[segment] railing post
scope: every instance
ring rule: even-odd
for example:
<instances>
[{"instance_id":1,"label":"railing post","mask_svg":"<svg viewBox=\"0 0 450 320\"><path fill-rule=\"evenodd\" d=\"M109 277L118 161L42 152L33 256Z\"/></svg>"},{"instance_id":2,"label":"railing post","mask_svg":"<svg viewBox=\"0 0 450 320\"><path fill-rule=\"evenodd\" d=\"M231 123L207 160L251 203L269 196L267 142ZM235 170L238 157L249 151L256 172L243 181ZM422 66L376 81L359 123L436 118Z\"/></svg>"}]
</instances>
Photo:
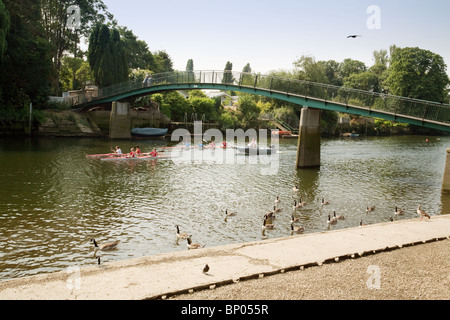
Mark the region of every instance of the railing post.
<instances>
[{"instance_id":1,"label":"railing post","mask_svg":"<svg viewBox=\"0 0 450 320\"><path fill-rule=\"evenodd\" d=\"M290 79L288 79L288 83L287 87L286 92L287 97L289 97L290 83Z\"/></svg>"},{"instance_id":2,"label":"railing post","mask_svg":"<svg viewBox=\"0 0 450 320\"><path fill-rule=\"evenodd\" d=\"M271 77L270 86L269 90L270 92L271 94L272 92L272 87L273 81L273 77Z\"/></svg>"},{"instance_id":3,"label":"railing post","mask_svg":"<svg viewBox=\"0 0 450 320\"><path fill-rule=\"evenodd\" d=\"M212 75L211 80L213 84L215 83L214 78L214 71L212 71Z\"/></svg>"},{"instance_id":4,"label":"railing post","mask_svg":"<svg viewBox=\"0 0 450 320\"><path fill-rule=\"evenodd\" d=\"M254 89L256 92L256 88L258 77L258 75L255 75Z\"/></svg>"}]
</instances>

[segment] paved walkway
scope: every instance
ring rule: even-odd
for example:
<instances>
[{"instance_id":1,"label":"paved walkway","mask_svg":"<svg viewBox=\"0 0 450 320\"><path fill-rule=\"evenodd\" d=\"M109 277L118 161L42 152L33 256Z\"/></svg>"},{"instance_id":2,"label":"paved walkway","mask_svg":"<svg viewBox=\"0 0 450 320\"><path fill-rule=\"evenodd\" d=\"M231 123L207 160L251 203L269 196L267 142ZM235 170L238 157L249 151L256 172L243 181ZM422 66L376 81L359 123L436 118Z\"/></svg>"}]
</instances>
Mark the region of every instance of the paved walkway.
<instances>
[{"instance_id":1,"label":"paved walkway","mask_svg":"<svg viewBox=\"0 0 450 320\"><path fill-rule=\"evenodd\" d=\"M450 238L450 215L440 215L421 221L414 219L382 223L366 226L322 232L254 242L191 250L102 264L98 266L88 267L80 269L70 269L54 273L34 276L0 282L0 299L20 299L24 300L37 299L84 299L144 299L159 298L173 294L237 281L334 261L338 259L352 258L371 253L439 239ZM206 263L212 268L206 275L201 272Z\"/></svg>"}]
</instances>

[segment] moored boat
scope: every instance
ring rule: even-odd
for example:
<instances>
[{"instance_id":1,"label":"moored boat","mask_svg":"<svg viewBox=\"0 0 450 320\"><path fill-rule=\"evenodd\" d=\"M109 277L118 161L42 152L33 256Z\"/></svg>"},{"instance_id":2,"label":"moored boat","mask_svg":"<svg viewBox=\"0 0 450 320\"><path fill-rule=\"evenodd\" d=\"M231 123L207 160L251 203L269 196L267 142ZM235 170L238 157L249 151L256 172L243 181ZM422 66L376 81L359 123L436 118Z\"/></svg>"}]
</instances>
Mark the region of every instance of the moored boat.
<instances>
[{"instance_id":1,"label":"moored boat","mask_svg":"<svg viewBox=\"0 0 450 320\"><path fill-rule=\"evenodd\" d=\"M162 137L166 135L169 129L165 128L152 128L148 127L146 128L135 128L131 129L131 132L132 136L139 137Z\"/></svg>"}]
</instances>

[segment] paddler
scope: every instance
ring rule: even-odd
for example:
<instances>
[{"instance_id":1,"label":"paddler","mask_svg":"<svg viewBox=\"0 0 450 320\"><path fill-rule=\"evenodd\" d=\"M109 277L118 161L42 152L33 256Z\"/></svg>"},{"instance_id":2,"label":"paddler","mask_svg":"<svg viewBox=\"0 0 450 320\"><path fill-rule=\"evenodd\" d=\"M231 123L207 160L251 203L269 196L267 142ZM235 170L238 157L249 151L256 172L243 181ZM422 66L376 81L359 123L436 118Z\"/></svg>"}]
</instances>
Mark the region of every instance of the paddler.
<instances>
[{"instance_id":1,"label":"paddler","mask_svg":"<svg viewBox=\"0 0 450 320\"><path fill-rule=\"evenodd\" d=\"M119 146L116 146L114 151L112 148L111 151L118 155L122 155L122 151Z\"/></svg>"},{"instance_id":2,"label":"paddler","mask_svg":"<svg viewBox=\"0 0 450 320\"><path fill-rule=\"evenodd\" d=\"M130 150L130 154L129 152L128 157L135 158L138 156L136 154L134 148L131 148Z\"/></svg>"},{"instance_id":3,"label":"paddler","mask_svg":"<svg viewBox=\"0 0 450 320\"><path fill-rule=\"evenodd\" d=\"M136 146L135 148L135 152L137 156L141 156L142 154L140 148L139 150L139 146Z\"/></svg>"},{"instance_id":4,"label":"paddler","mask_svg":"<svg viewBox=\"0 0 450 320\"><path fill-rule=\"evenodd\" d=\"M158 153L156 149L157 148L153 148L153 150L150 154L151 157L157 157L158 155Z\"/></svg>"}]
</instances>

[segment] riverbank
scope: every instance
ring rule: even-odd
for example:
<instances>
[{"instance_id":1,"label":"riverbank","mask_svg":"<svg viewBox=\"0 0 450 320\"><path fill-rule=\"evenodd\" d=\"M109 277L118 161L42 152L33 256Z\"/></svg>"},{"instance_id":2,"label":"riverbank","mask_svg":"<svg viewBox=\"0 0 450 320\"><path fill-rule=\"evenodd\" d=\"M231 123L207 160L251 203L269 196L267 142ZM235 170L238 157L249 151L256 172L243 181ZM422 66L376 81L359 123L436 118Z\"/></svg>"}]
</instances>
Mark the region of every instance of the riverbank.
<instances>
[{"instance_id":1,"label":"riverbank","mask_svg":"<svg viewBox=\"0 0 450 320\"><path fill-rule=\"evenodd\" d=\"M355 259L349 259L338 262L277 274L270 276L216 287L212 290L208 289L169 297L170 300L324 300L450 300L450 264L448 258L450 254L450 240L445 240L418 244L389 251L380 252ZM379 270L379 282L377 282L377 270Z\"/></svg>"},{"instance_id":2,"label":"riverbank","mask_svg":"<svg viewBox=\"0 0 450 320\"><path fill-rule=\"evenodd\" d=\"M450 234L450 215L440 215L421 221L417 218L338 230L239 244L185 251L101 264L94 267L72 268L59 272L0 282L0 298L7 300L21 299L26 300L42 299L59 300L63 299L76 300L111 299L139 300L144 299L163 299L194 291L207 290L199 293L207 296L189 296L195 299L318 299L365 299L369 296L355 294L358 289L352 285L353 281L359 282L359 290L373 293L386 287L399 292L406 292L409 285L411 294L403 297L413 299L439 299L448 295L448 253L448 238ZM429 242L433 243L437 240L447 248L436 247L432 258L418 255L426 265L422 266L410 256L415 254L412 245L426 249L432 246L424 246ZM426 269L434 265L442 272L437 276L437 282L425 286L410 282L416 272L424 279L431 275ZM280 281L288 287L269 290L264 289ZM397 255L396 259L379 260L383 253ZM211 269L206 273L201 272L207 263ZM290 280L286 278L277 279L290 276L301 276ZM301 292L315 294L310 296L301 296ZM379 298L392 298L388 293ZM437 290L433 289L436 283L441 283ZM239 286L254 285L253 289ZM266 276L271 282L262 282ZM299 291L296 296L292 295L294 291ZM373 260L359 260L365 257ZM432 292L444 292L439 295ZM399 296L392 295L393 300ZM303 273L292 273L299 270Z\"/></svg>"}]
</instances>

